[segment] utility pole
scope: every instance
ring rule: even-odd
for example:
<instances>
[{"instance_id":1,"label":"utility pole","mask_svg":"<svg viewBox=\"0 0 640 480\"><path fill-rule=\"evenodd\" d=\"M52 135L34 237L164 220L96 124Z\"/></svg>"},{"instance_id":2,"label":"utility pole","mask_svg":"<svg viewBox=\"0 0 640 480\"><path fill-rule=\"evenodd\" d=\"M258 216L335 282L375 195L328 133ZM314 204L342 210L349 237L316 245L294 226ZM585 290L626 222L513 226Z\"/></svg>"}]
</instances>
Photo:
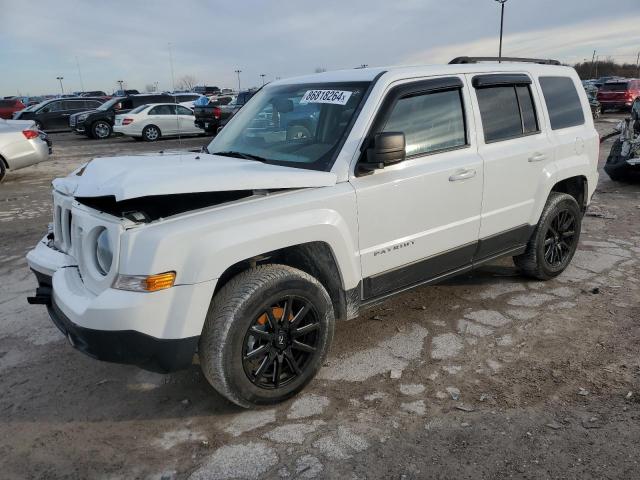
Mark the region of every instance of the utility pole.
<instances>
[{"instance_id":1,"label":"utility pole","mask_svg":"<svg viewBox=\"0 0 640 480\"><path fill-rule=\"evenodd\" d=\"M77 56L75 57L78 71L81 86L81 90L84 92L85 91L83 81L80 67L78 58Z\"/></svg>"},{"instance_id":2,"label":"utility pole","mask_svg":"<svg viewBox=\"0 0 640 480\"><path fill-rule=\"evenodd\" d=\"M172 87L172 91L175 91L175 87L174 70L172 52L172 45L169 41L168 46L169 56L171 73Z\"/></svg>"},{"instance_id":3,"label":"utility pole","mask_svg":"<svg viewBox=\"0 0 640 480\"><path fill-rule=\"evenodd\" d=\"M158 86L159 82L157 81L154 82L155 89L154 90L157 94L158 90Z\"/></svg>"},{"instance_id":4,"label":"utility pole","mask_svg":"<svg viewBox=\"0 0 640 480\"><path fill-rule=\"evenodd\" d=\"M64 95L64 90L62 80L65 78L61 76L56 77L56 78L60 83L60 84L62 95Z\"/></svg>"},{"instance_id":5,"label":"utility pole","mask_svg":"<svg viewBox=\"0 0 640 480\"><path fill-rule=\"evenodd\" d=\"M240 74L243 72L239 69L237 69L233 71L237 74L238 82L238 93L239 93L241 89Z\"/></svg>"},{"instance_id":6,"label":"utility pole","mask_svg":"<svg viewBox=\"0 0 640 480\"><path fill-rule=\"evenodd\" d=\"M590 79L594 78L593 75L594 63L596 56L596 50L594 49L592 57L590 72L589 77Z\"/></svg>"},{"instance_id":7,"label":"utility pole","mask_svg":"<svg viewBox=\"0 0 640 480\"><path fill-rule=\"evenodd\" d=\"M636 64L637 70L637 77L640 78L640 52L638 52Z\"/></svg>"},{"instance_id":8,"label":"utility pole","mask_svg":"<svg viewBox=\"0 0 640 480\"><path fill-rule=\"evenodd\" d=\"M507 0L494 0L499 3L500 3L501 7L501 15L500 30L499 51L498 61L501 63L502 53L503 36L504 16L505 4Z\"/></svg>"},{"instance_id":9,"label":"utility pole","mask_svg":"<svg viewBox=\"0 0 640 480\"><path fill-rule=\"evenodd\" d=\"M117 80L117 84L118 83L120 88L118 89L123 90L123 85L124 81L122 80Z\"/></svg>"},{"instance_id":10,"label":"utility pole","mask_svg":"<svg viewBox=\"0 0 640 480\"><path fill-rule=\"evenodd\" d=\"M266 74L260 74L260 76L262 80L262 86L266 85L265 84L265 80Z\"/></svg>"}]
</instances>

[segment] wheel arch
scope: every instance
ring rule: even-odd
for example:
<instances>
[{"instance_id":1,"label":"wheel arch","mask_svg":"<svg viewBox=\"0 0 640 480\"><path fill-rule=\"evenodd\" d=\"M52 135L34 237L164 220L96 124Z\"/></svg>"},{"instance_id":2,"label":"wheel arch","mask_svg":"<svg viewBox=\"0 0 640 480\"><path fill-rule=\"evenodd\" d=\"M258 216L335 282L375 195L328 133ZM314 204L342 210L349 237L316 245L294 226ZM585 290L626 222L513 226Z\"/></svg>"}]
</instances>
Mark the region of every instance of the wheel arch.
<instances>
[{"instance_id":1,"label":"wheel arch","mask_svg":"<svg viewBox=\"0 0 640 480\"><path fill-rule=\"evenodd\" d=\"M332 302L336 319L353 318L354 305L353 294L345 289L339 266L333 251L328 243L321 241L315 241L282 248L248 258L235 263L227 268L221 275L216 284L214 295L235 276L248 269L263 264L277 264L286 265L300 270L316 278L328 292Z\"/></svg>"},{"instance_id":2,"label":"wheel arch","mask_svg":"<svg viewBox=\"0 0 640 480\"><path fill-rule=\"evenodd\" d=\"M579 174L559 179L555 179L554 183L548 184L544 187L544 190L541 189L539 198L544 199L538 203L531 221L530 225L537 225L550 195L555 192L568 194L575 198L583 214L586 210L589 198L589 186L588 179L585 175Z\"/></svg>"}]
</instances>

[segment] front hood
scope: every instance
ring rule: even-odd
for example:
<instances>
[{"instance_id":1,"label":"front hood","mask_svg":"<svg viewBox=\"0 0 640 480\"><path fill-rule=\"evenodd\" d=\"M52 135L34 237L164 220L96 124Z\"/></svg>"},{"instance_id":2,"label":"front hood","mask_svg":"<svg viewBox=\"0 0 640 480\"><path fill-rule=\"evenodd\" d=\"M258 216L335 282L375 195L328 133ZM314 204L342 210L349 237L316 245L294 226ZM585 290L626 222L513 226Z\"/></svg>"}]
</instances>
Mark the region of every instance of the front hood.
<instances>
[{"instance_id":1,"label":"front hood","mask_svg":"<svg viewBox=\"0 0 640 480\"><path fill-rule=\"evenodd\" d=\"M99 110L94 109L92 110L90 110L76 113L71 115L71 117L76 118L82 115L90 115L98 111Z\"/></svg>"},{"instance_id":2,"label":"front hood","mask_svg":"<svg viewBox=\"0 0 640 480\"><path fill-rule=\"evenodd\" d=\"M116 201L149 196L222 191L258 190L304 188L332 186L336 183L338 177L333 173L271 165L256 161L199 153L188 153L184 152L135 156L127 156L95 159L66 177L55 179L52 184L56 190L64 194L79 197L115 196Z\"/></svg>"}]
</instances>

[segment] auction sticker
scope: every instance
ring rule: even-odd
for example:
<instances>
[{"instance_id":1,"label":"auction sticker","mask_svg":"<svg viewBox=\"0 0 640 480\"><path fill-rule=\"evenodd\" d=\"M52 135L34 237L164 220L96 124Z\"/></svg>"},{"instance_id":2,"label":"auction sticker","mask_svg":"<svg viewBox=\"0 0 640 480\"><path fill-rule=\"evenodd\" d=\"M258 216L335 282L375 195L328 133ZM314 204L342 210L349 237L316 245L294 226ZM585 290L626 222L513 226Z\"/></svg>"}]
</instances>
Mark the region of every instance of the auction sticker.
<instances>
[{"instance_id":1,"label":"auction sticker","mask_svg":"<svg viewBox=\"0 0 640 480\"><path fill-rule=\"evenodd\" d=\"M308 90L304 95L300 101L300 104L316 103L327 104L345 105L348 101L352 93L351 91L329 90Z\"/></svg>"}]
</instances>

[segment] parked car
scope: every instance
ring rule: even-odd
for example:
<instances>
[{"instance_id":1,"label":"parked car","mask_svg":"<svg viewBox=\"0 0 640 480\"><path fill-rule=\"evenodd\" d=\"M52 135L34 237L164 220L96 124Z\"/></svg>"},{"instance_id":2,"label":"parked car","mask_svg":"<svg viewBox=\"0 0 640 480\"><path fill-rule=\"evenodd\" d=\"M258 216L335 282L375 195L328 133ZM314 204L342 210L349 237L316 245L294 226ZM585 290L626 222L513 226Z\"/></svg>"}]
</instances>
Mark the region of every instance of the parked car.
<instances>
[{"instance_id":1,"label":"parked car","mask_svg":"<svg viewBox=\"0 0 640 480\"><path fill-rule=\"evenodd\" d=\"M124 97L130 95L140 94L139 90L134 89L130 89L124 90L125 89L121 90L118 90L114 91L113 96L116 97L114 96Z\"/></svg>"},{"instance_id":2,"label":"parked car","mask_svg":"<svg viewBox=\"0 0 640 480\"><path fill-rule=\"evenodd\" d=\"M101 98L89 97L75 97L73 98L55 99L47 100L31 107L29 107L14 115L14 119L33 120L35 121L37 129L42 131L69 130L69 120L70 116L78 112L84 111L98 107L103 104L105 100Z\"/></svg>"},{"instance_id":3,"label":"parked car","mask_svg":"<svg viewBox=\"0 0 640 480\"><path fill-rule=\"evenodd\" d=\"M73 115L69 119L69 126L78 134L85 135L93 139L105 139L111 136L113 129L116 114L126 113L140 106L153 103L175 102L174 97L166 94L136 94L123 97L115 97L107 101L94 110L86 110Z\"/></svg>"},{"instance_id":4,"label":"parked car","mask_svg":"<svg viewBox=\"0 0 640 480\"><path fill-rule=\"evenodd\" d=\"M107 97L108 95L103 91L86 91L84 92L80 92L79 96L86 97Z\"/></svg>"},{"instance_id":5,"label":"parked car","mask_svg":"<svg viewBox=\"0 0 640 480\"><path fill-rule=\"evenodd\" d=\"M195 93L190 93L173 93L172 95L175 99L176 102L190 109L194 107L195 102L203 98L207 98L202 95Z\"/></svg>"},{"instance_id":6,"label":"parked car","mask_svg":"<svg viewBox=\"0 0 640 480\"><path fill-rule=\"evenodd\" d=\"M51 143L44 132L41 132L35 129L35 122L31 121L12 121L0 120L0 183L4 179L7 173L39 163L48 160L51 150Z\"/></svg>"},{"instance_id":7,"label":"parked car","mask_svg":"<svg viewBox=\"0 0 640 480\"><path fill-rule=\"evenodd\" d=\"M614 80L606 82L598 91L597 98L601 105L602 113L609 109L630 109L635 99L640 96L640 80L636 79L625 79L621 80Z\"/></svg>"},{"instance_id":8,"label":"parked car","mask_svg":"<svg viewBox=\"0 0 640 480\"><path fill-rule=\"evenodd\" d=\"M220 89L216 86L197 86L192 89L192 92L207 96L211 95L215 95L220 93Z\"/></svg>"},{"instance_id":9,"label":"parked car","mask_svg":"<svg viewBox=\"0 0 640 480\"><path fill-rule=\"evenodd\" d=\"M356 317L361 310L411 288L441 281L503 256L511 256L523 275L544 281L559 276L569 265L578 245L582 218L598 183L598 138L586 96L574 69L551 63L480 63L466 56L447 65L361 69L328 72L273 82L261 89L203 151L94 159L65 178L53 180L53 235L45 236L26 257L39 285L30 303L46 304L51 318L72 346L100 360L135 364L162 372L190 366L196 350L205 377L223 396L243 407L280 402L303 390L324 363L331 343L336 320ZM316 111L308 134L300 135L297 126L279 124L280 114L307 116L310 109Z\"/></svg>"},{"instance_id":10,"label":"parked car","mask_svg":"<svg viewBox=\"0 0 640 480\"><path fill-rule=\"evenodd\" d=\"M44 100L44 98L40 96L20 96L22 97L17 97L22 103L26 107L27 107L38 104Z\"/></svg>"},{"instance_id":11,"label":"parked car","mask_svg":"<svg viewBox=\"0 0 640 480\"><path fill-rule=\"evenodd\" d=\"M7 99L0 100L0 118L5 119L12 119L14 113L23 110L26 106L17 98L13 98Z\"/></svg>"},{"instance_id":12,"label":"parked car","mask_svg":"<svg viewBox=\"0 0 640 480\"><path fill-rule=\"evenodd\" d=\"M605 171L613 181L617 181L640 180L640 98L636 98L632 106L629 118L625 119L617 125L615 131L619 135L613 144L604 167Z\"/></svg>"},{"instance_id":13,"label":"parked car","mask_svg":"<svg viewBox=\"0 0 640 480\"><path fill-rule=\"evenodd\" d=\"M137 140L155 141L163 137L186 135L195 135L204 134L203 130L194 125L194 115L192 110L182 105L173 103L159 103L140 106L125 114L116 115L115 119L114 132L130 136Z\"/></svg>"},{"instance_id":14,"label":"parked car","mask_svg":"<svg viewBox=\"0 0 640 480\"><path fill-rule=\"evenodd\" d=\"M255 91L244 91L233 97L226 97L231 99L228 103L223 104L224 100L221 102L219 98L206 105L194 105L195 125L210 134L215 133L227 123L233 115L239 111L250 98L254 95Z\"/></svg>"}]
</instances>

